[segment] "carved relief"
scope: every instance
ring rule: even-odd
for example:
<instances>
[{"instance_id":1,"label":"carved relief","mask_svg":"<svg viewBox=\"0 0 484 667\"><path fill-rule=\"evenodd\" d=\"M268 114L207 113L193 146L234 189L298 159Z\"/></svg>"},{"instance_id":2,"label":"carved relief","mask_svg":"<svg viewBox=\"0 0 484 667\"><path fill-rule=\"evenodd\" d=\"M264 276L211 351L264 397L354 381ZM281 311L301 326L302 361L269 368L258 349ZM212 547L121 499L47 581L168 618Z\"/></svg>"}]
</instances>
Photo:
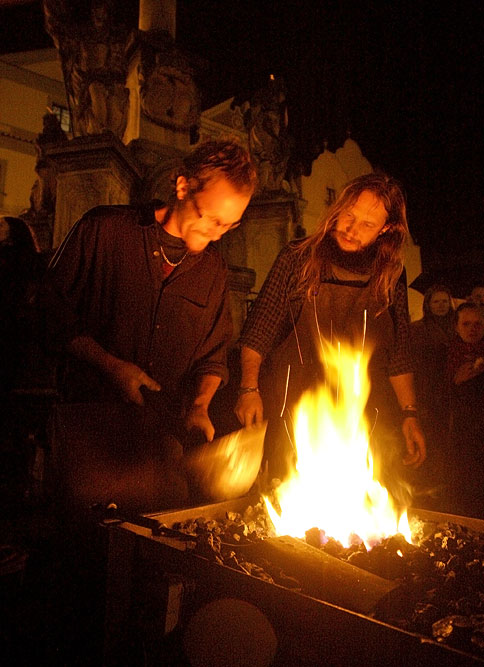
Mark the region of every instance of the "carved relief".
<instances>
[{"instance_id":1,"label":"carved relief","mask_svg":"<svg viewBox=\"0 0 484 667\"><path fill-rule=\"evenodd\" d=\"M285 178L290 155L290 139L287 131L288 119L285 87L282 80L271 77L267 87L256 92L249 101L243 104L245 126L249 134L249 150L258 170L259 184L259 191L283 191L283 182Z\"/></svg>"},{"instance_id":2,"label":"carved relief","mask_svg":"<svg viewBox=\"0 0 484 667\"><path fill-rule=\"evenodd\" d=\"M65 132L61 129L59 121L55 115L48 113L43 116L43 130L36 138L34 144L37 155L35 169L37 177L32 186L29 200L30 206L19 215L30 227L37 245L40 250L50 249L52 241L56 200L57 176L55 166L46 158L45 149L49 146L65 144L68 140Z\"/></svg>"},{"instance_id":3,"label":"carved relief","mask_svg":"<svg viewBox=\"0 0 484 667\"><path fill-rule=\"evenodd\" d=\"M186 58L181 55L165 33L145 37L142 46L142 56L138 71L141 108L144 114L154 122L164 127L177 131L189 131L199 127L200 119L200 103L199 94L192 77L193 73Z\"/></svg>"}]
</instances>

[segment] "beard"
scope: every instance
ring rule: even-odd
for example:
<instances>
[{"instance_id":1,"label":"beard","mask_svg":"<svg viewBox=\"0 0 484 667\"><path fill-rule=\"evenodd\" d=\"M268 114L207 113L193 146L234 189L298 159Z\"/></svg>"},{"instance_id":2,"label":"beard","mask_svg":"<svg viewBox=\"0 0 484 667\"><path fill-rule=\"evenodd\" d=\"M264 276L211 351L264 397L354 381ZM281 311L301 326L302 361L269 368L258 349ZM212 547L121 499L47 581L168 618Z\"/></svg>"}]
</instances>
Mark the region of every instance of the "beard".
<instances>
[{"instance_id":1,"label":"beard","mask_svg":"<svg viewBox=\"0 0 484 667\"><path fill-rule=\"evenodd\" d=\"M356 251L346 251L341 249L335 237L335 232L333 229L325 238L324 240L330 261L334 264L353 272L363 274L371 274L380 247L381 241L379 238L374 242L368 246Z\"/></svg>"}]
</instances>

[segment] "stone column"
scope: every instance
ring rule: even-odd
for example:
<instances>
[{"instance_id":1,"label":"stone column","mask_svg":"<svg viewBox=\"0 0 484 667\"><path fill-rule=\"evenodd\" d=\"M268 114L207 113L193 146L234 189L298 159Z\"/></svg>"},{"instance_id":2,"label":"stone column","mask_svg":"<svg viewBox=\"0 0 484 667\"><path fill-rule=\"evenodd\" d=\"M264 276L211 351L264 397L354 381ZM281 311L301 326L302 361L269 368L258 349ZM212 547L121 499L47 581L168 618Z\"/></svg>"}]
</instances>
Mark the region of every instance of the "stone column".
<instances>
[{"instance_id":1,"label":"stone column","mask_svg":"<svg viewBox=\"0 0 484 667\"><path fill-rule=\"evenodd\" d=\"M187 152L197 137L201 114L200 95L193 78L195 70L200 66L201 60L182 52L175 43L176 21L176 0L140 0L139 15L139 30L136 39L130 47L128 71L126 85L130 92L130 101L127 125L123 140L126 145L136 141L141 146L153 142L172 148L174 152Z\"/></svg>"},{"instance_id":2,"label":"stone column","mask_svg":"<svg viewBox=\"0 0 484 667\"><path fill-rule=\"evenodd\" d=\"M143 31L158 30L166 30L175 40L176 32L176 0L140 0L139 5L139 21L138 28Z\"/></svg>"},{"instance_id":3,"label":"stone column","mask_svg":"<svg viewBox=\"0 0 484 667\"><path fill-rule=\"evenodd\" d=\"M46 157L55 165L57 176L56 208L53 235L53 248L58 247L76 221L88 210L96 205L130 204L132 192L139 187L139 175L138 168L125 146L111 132L101 135L75 138L65 145L46 150Z\"/></svg>"},{"instance_id":4,"label":"stone column","mask_svg":"<svg viewBox=\"0 0 484 667\"><path fill-rule=\"evenodd\" d=\"M249 296L254 287L256 274L253 269L237 266L229 266L229 273L228 280L233 328L232 342L238 341L247 313Z\"/></svg>"}]
</instances>

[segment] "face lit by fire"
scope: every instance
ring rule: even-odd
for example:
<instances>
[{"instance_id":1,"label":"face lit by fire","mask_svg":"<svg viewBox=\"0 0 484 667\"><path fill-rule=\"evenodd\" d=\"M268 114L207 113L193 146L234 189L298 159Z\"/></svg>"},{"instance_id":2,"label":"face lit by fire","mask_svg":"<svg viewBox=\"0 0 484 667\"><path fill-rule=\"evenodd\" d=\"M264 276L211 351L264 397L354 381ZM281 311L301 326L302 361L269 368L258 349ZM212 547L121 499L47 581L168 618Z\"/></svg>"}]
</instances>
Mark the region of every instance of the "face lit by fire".
<instances>
[{"instance_id":1,"label":"face lit by fire","mask_svg":"<svg viewBox=\"0 0 484 667\"><path fill-rule=\"evenodd\" d=\"M166 226L167 231L183 239L188 249L193 253L202 252L211 241L217 241L228 231L238 226L241 218L250 200L251 193L237 190L225 177L211 179L200 192L192 193L188 181L181 175L177 180L176 189L177 203L174 220L176 225L176 232Z\"/></svg>"},{"instance_id":2,"label":"face lit by fire","mask_svg":"<svg viewBox=\"0 0 484 667\"><path fill-rule=\"evenodd\" d=\"M482 315L478 309L470 309L465 308L459 312L456 326L456 330L461 339L466 343L475 344L479 342L484 337L484 320Z\"/></svg>"},{"instance_id":3,"label":"face lit by fire","mask_svg":"<svg viewBox=\"0 0 484 667\"><path fill-rule=\"evenodd\" d=\"M387 213L383 202L374 195L371 191L365 190L360 195L354 204L339 213L334 231L334 236L341 250L348 252L354 252L362 250L376 241L378 237L388 229L387 220Z\"/></svg>"},{"instance_id":4,"label":"face lit by fire","mask_svg":"<svg viewBox=\"0 0 484 667\"><path fill-rule=\"evenodd\" d=\"M449 295L445 292L439 291L433 294L430 299L429 304L430 311L433 315L438 316L444 316L448 314L451 306L450 299Z\"/></svg>"}]
</instances>

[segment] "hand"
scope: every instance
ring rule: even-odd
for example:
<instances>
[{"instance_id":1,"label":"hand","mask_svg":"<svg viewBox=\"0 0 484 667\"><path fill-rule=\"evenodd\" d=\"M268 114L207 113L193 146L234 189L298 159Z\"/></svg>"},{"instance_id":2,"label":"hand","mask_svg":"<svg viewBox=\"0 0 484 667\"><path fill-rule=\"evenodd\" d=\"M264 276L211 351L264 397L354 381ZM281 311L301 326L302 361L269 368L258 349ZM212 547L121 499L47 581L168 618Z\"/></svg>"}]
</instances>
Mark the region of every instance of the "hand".
<instances>
[{"instance_id":1,"label":"hand","mask_svg":"<svg viewBox=\"0 0 484 667\"><path fill-rule=\"evenodd\" d=\"M402 431L405 437L407 450L407 454L403 459L403 464L415 468L421 467L426 458L426 447L425 438L421 430L417 417L408 417L404 419L402 426Z\"/></svg>"},{"instance_id":2,"label":"hand","mask_svg":"<svg viewBox=\"0 0 484 667\"><path fill-rule=\"evenodd\" d=\"M211 442L214 438L215 430L208 414L207 408L200 406L192 406L188 411L185 418L185 426L188 432L195 430L203 432L207 440Z\"/></svg>"},{"instance_id":3,"label":"hand","mask_svg":"<svg viewBox=\"0 0 484 667\"><path fill-rule=\"evenodd\" d=\"M246 427L253 425L253 424L260 425L263 420L263 403L259 392L253 391L239 396L234 411L241 424Z\"/></svg>"},{"instance_id":4,"label":"hand","mask_svg":"<svg viewBox=\"0 0 484 667\"><path fill-rule=\"evenodd\" d=\"M141 406L145 404L140 388L144 386L153 391L160 391L160 385L135 364L118 359L111 367L108 374L111 381L126 402L134 403Z\"/></svg>"},{"instance_id":5,"label":"hand","mask_svg":"<svg viewBox=\"0 0 484 667\"><path fill-rule=\"evenodd\" d=\"M467 381L480 374L484 371L484 363L482 363L482 358L478 358L473 363L472 361L466 362L459 367L454 377L454 384L460 384Z\"/></svg>"}]
</instances>

